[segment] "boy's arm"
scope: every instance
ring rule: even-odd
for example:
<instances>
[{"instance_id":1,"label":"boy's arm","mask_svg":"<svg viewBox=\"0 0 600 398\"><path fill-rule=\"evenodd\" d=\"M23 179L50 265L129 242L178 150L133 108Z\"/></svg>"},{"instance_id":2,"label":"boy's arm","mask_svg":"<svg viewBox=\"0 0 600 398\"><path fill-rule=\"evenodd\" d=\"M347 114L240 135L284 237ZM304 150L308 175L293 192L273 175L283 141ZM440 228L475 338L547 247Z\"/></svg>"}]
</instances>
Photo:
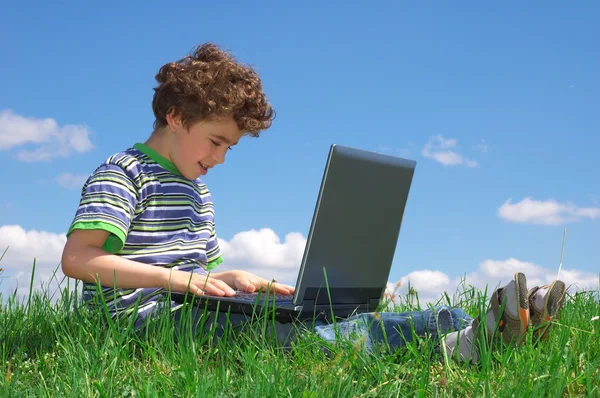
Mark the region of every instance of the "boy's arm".
<instances>
[{"instance_id":1,"label":"boy's arm","mask_svg":"<svg viewBox=\"0 0 600 398\"><path fill-rule=\"evenodd\" d=\"M157 287L185 293L189 287L191 293L200 294L225 295L229 296L235 293L225 282L198 274L145 264L130 260L108 253L102 248L110 233L102 230L74 230L69 236L62 255L62 270L66 276L94 284L98 277L102 286L115 286L119 288L136 288Z\"/></svg>"}]
</instances>

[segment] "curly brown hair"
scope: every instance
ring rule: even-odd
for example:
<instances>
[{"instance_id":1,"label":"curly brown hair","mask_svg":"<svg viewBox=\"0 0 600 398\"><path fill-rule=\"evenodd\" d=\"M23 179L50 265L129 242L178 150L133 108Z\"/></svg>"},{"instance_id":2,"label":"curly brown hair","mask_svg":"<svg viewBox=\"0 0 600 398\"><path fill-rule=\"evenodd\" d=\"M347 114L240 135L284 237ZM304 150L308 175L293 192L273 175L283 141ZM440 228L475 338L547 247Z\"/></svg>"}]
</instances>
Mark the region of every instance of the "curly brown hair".
<instances>
[{"instance_id":1,"label":"curly brown hair","mask_svg":"<svg viewBox=\"0 0 600 398\"><path fill-rule=\"evenodd\" d=\"M155 77L159 84L155 89L152 106L155 117L154 130L167 126L166 115L172 111L181 118L184 126L198 121L230 116L235 120L240 130L255 137L262 131L271 126L275 113L262 90L261 80L254 69L238 62L230 54L211 43L206 43L195 48L192 53L177 61L163 65Z\"/></svg>"}]
</instances>

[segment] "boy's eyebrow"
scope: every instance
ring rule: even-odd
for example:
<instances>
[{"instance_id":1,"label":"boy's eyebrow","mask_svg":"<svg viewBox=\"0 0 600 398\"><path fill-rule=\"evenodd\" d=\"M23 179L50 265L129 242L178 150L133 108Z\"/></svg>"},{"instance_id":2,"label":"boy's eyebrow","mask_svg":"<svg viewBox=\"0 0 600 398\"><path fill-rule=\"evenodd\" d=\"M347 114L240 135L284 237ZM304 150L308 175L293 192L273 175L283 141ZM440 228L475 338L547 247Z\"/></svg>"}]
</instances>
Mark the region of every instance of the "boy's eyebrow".
<instances>
[{"instance_id":1,"label":"boy's eyebrow","mask_svg":"<svg viewBox=\"0 0 600 398\"><path fill-rule=\"evenodd\" d=\"M232 143L229 139L221 135L215 134L214 137L226 143L227 144L231 145ZM233 145L235 145L234 143Z\"/></svg>"}]
</instances>

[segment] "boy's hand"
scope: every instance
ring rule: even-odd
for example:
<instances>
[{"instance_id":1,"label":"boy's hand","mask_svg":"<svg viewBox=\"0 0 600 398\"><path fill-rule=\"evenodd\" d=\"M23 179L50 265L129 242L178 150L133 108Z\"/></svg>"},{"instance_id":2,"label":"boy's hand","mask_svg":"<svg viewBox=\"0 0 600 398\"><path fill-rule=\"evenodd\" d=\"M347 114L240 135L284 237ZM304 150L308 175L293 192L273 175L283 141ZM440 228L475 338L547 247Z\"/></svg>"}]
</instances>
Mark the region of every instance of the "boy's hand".
<instances>
[{"instance_id":1,"label":"boy's hand","mask_svg":"<svg viewBox=\"0 0 600 398\"><path fill-rule=\"evenodd\" d=\"M214 278L219 279L225 282L230 286L235 289L251 293L257 291L262 288L265 291L274 292L284 294L294 294L295 288L291 286L279 283L275 281L270 281L248 272L240 270L233 270L231 271L226 271L212 275Z\"/></svg>"},{"instance_id":2,"label":"boy's hand","mask_svg":"<svg viewBox=\"0 0 600 398\"><path fill-rule=\"evenodd\" d=\"M168 280L163 288L176 292L186 293L189 285L189 293L199 295L230 296L236 295L234 291L228 284L221 280L205 275L176 270L168 270Z\"/></svg>"}]
</instances>

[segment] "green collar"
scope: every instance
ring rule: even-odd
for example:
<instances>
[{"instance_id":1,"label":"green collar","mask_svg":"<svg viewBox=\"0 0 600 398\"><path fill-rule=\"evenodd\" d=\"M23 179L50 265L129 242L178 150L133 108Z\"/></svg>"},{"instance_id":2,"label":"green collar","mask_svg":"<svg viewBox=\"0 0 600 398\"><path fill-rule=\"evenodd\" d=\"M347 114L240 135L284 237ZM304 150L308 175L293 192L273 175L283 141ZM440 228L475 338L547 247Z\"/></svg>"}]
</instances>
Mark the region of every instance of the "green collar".
<instances>
[{"instance_id":1,"label":"green collar","mask_svg":"<svg viewBox=\"0 0 600 398\"><path fill-rule=\"evenodd\" d=\"M177 175L181 175L181 174L174 164L170 161L151 148L146 145L142 143L136 143L133 147L146 155L159 164L165 169L170 172Z\"/></svg>"}]
</instances>

